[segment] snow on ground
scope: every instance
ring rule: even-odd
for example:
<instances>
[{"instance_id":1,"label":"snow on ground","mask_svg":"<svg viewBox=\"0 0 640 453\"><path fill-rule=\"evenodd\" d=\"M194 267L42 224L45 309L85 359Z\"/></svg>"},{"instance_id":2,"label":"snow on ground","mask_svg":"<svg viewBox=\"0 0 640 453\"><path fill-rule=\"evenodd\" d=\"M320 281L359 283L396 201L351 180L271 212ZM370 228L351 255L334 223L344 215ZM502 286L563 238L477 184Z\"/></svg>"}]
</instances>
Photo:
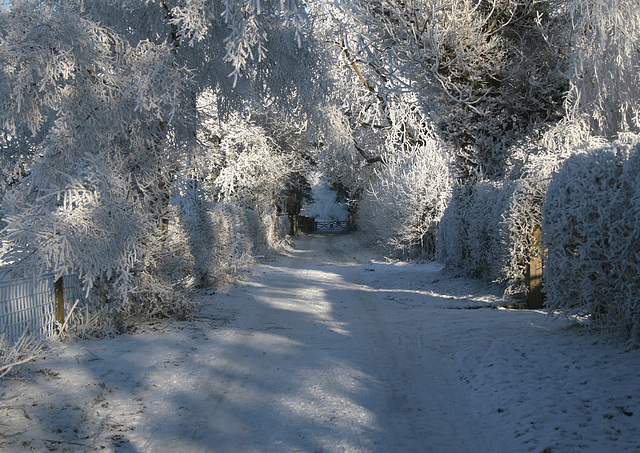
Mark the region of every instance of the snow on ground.
<instances>
[{"instance_id":1,"label":"snow on ground","mask_svg":"<svg viewBox=\"0 0 640 453\"><path fill-rule=\"evenodd\" d=\"M355 235L296 237L294 251L259 265L240 284L222 291L204 291L197 297L203 306L194 321L147 323L131 333L114 338L63 344L45 359L0 382L0 451L241 452L627 452L640 450L640 351L626 351L537 311L498 309L502 302L496 289L477 281L452 276L435 263L410 264L371 259L360 249Z\"/></svg>"}]
</instances>

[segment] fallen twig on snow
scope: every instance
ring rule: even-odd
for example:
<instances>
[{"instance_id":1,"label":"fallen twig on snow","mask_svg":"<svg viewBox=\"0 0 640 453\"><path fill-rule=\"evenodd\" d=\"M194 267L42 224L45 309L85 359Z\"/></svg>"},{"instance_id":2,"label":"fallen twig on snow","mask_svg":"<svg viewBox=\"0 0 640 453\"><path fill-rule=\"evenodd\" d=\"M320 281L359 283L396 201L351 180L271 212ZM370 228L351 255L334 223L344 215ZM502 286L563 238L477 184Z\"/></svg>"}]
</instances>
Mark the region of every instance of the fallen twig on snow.
<instances>
[{"instance_id":1,"label":"fallen twig on snow","mask_svg":"<svg viewBox=\"0 0 640 453\"><path fill-rule=\"evenodd\" d=\"M14 368L36 359L43 357L45 346L44 341L29 337L27 330L18 340L15 344L11 345L9 341L4 333L0 333L0 378L4 377Z\"/></svg>"}]
</instances>

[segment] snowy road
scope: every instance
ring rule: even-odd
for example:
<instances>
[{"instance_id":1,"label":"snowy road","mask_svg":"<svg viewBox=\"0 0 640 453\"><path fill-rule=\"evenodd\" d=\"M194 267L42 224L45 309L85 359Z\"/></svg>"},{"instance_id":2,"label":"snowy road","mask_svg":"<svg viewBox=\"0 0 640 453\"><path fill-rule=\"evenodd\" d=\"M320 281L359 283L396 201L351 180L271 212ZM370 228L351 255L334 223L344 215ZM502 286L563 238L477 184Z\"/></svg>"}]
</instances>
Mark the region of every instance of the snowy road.
<instances>
[{"instance_id":1,"label":"snowy road","mask_svg":"<svg viewBox=\"0 0 640 453\"><path fill-rule=\"evenodd\" d=\"M427 452L452 453L512 452L639 451L640 433L636 417L640 416L640 351L622 351L536 312L490 309L501 301L493 288L481 282L452 276L433 263L411 264L370 259L350 235L297 237L295 250L260 265L236 287L199 295L202 307L196 321L148 323L134 333L107 339L71 343L16 377L0 381L0 452L44 451L165 452Z\"/></svg>"},{"instance_id":2,"label":"snowy road","mask_svg":"<svg viewBox=\"0 0 640 453\"><path fill-rule=\"evenodd\" d=\"M383 451L422 452L437 451L491 451L476 423L467 413L449 357L429 347L428 320L401 309L389 309L391 299L402 296L402 291L377 291L362 282L364 272L376 272L342 253L345 237L328 236L300 238L293 256L273 266L260 266L249 283L228 294L236 314L236 327L228 330L213 357L216 366L194 377L193 383L209 387L204 401L189 401L190 411L209 414L207 423L198 423L193 432L176 432L169 437L186 439L172 444L166 451L181 447L189 450L244 451ZM167 446L167 425L150 432L152 451L159 451Z\"/></svg>"}]
</instances>

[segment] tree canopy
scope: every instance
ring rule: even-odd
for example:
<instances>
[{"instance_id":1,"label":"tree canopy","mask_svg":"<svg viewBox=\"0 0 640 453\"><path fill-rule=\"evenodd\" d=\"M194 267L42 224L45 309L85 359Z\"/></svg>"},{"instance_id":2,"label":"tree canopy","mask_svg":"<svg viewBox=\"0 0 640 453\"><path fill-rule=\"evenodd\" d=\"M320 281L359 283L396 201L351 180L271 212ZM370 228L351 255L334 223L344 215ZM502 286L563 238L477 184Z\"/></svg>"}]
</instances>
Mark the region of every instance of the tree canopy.
<instances>
[{"instance_id":1,"label":"tree canopy","mask_svg":"<svg viewBox=\"0 0 640 453\"><path fill-rule=\"evenodd\" d=\"M353 212L380 224L376 219L400 219L401 229L379 228L380 240L397 247L435 247L434 230L454 188L485 180L511 180L533 173L547 174L576 149L601 137L611 140L621 133L640 133L640 76L635 66L640 35L640 14L634 0L354 0L349 2L326 0L5 0L0 11L0 131L3 240L12 244L12 260L31 269L80 273L88 293L99 283L126 306L133 292L159 285L151 271L161 259L175 191L191 183L198 195L268 214L312 166L346 190ZM207 95L214 104L215 116L201 108Z\"/></svg>"}]
</instances>

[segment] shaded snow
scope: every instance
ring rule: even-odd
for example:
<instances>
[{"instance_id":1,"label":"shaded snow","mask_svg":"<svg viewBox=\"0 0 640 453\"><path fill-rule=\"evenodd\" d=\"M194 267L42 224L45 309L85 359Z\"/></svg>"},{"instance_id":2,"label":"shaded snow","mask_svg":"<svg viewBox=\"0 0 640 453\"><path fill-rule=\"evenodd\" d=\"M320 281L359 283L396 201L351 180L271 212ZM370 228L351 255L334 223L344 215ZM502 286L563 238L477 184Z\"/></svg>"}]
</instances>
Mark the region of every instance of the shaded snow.
<instances>
[{"instance_id":1,"label":"shaded snow","mask_svg":"<svg viewBox=\"0 0 640 453\"><path fill-rule=\"evenodd\" d=\"M640 351L624 351L538 311L515 311L495 308L502 302L495 288L471 279L456 278L434 263L411 264L371 260L359 247L355 235L296 237L294 251L257 266L241 284L223 291L200 293L201 310L196 321L147 323L132 333L114 338L59 345L59 351L0 384L0 451L32 451L241 452L507 452L637 451L640 447Z\"/></svg>"}]
</instances>

